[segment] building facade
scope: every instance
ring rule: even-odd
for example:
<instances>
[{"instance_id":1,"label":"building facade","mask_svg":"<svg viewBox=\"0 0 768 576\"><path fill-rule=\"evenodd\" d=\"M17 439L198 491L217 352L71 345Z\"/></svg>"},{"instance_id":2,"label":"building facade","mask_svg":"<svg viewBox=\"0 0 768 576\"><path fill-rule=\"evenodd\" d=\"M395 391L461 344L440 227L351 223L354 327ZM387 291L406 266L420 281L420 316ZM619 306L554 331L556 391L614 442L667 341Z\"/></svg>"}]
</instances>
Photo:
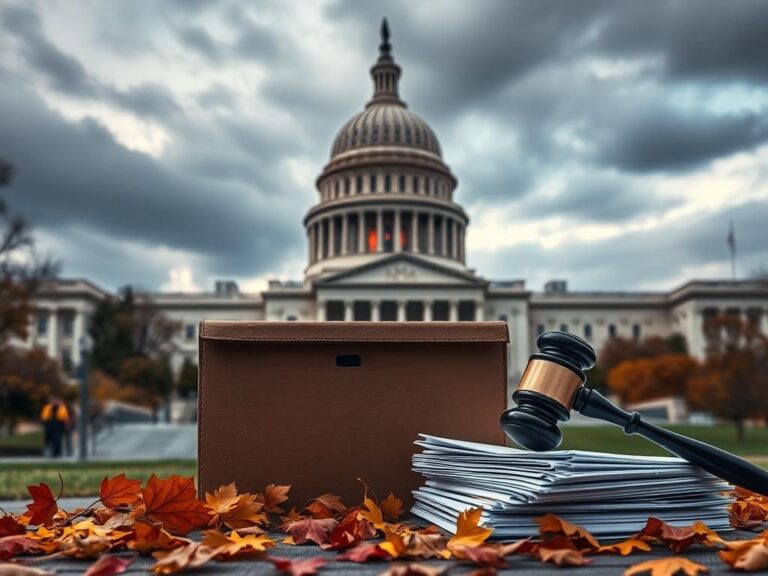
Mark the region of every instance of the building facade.
<instances>
[{"instance_id":1,"label":"building facade","mask_svg":"<svg viewBox=\"0 0 768 576\"><path fill-rule=\"evenodd\" d=\"M508 364L512 382L521 373L540 333L546 330L567 330L586 338L598 349L612 336L633 337L684 335L692 356L704 356L703 328L704 316L720 311L746 316L768 334L768 293L764 283L748 281L692 281L670 292L570 292L564 280L552 280L541 293L528 290L523 280L488 281L467 267L464 236L470 219L455 198L458 180L444 161L438 139L427 123L409 109L399 95L400 66L394 61L385 22L377 62L372 66L373 95L369 102L342 127L333 142L330 159L316 181L318 201L303 218L308 250L304 280L292 282L271 281L267 290L257 294L242 294L233 282L217 282L214 293L154 294L155 305L182 326L177 342L174 368L186 358L197 361L197 325L205 319L288 321L458 321L501 320L508 324L510 339ZM61 280L40 292L36 300L37 313L26 346L43 346L66 366L79 364L78 341L98 300L110 295L86 280Z\"/></svg>"}]
</instances>

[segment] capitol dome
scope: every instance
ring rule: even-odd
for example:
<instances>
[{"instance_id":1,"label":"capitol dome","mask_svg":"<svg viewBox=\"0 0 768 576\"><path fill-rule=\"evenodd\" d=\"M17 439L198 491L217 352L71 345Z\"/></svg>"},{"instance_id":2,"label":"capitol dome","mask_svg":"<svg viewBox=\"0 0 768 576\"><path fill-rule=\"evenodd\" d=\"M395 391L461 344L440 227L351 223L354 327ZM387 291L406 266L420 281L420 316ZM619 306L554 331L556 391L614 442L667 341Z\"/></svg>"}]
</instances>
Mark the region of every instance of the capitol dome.
<instances>
[{"instance_id":1,"label":"capitol dome","mask_svg":"<svg viewBox=\"0 0 768 576\"><path fill-rule=\"evenodd\" d=\"M304 220L309 248L309 264L305 272L308 279L323 277L401 253L407 253L425 262L465 272L465 231L469 220L463 209L453 199L458 181L443 160L440 145L435 133L423 119L409 110L399 94L400 67L392 56L389 32L386 20L382 24L378 58L370 70L374 92L364 109L344 124L333 141L330 158L315 182L320 202L310 209Z\"/></svg>"},{"instance_id":2,"label":"capitol dome","mask_svg":"<svg viewBox=\"0 0 768 576\"><path fill-rule=\"evenodd\" d=\"M332 157L350 150L371 146L386 146L391 145L412 148L429 152L441 158L440 145L434 132L424 120L406 108L404 103L379 103L371 102L365 110L352 117L340 130L334 141L331 153Z\"/></svg>"}]
</instances>

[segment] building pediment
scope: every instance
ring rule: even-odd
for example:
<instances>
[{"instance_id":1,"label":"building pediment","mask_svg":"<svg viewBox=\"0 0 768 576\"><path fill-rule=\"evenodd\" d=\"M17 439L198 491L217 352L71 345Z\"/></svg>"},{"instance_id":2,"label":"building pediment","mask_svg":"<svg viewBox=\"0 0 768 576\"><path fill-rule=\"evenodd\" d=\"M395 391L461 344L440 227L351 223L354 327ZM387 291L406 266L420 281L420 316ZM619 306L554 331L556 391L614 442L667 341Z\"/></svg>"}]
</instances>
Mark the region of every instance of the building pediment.
<instances>
[{"instance_id":1,"label":"building pediment","mask_svg":"<svg viewBox=\"0 0 768 576\"><path fill-rule=\"evenodd\" d=\"M324 286L419 285L481 286L487 284L484 280L467 271L463 271L444 266L414 255L406 254L399 254L357 267L333 274L318 281L317 285Z\"/></svg>"}]
</instances>

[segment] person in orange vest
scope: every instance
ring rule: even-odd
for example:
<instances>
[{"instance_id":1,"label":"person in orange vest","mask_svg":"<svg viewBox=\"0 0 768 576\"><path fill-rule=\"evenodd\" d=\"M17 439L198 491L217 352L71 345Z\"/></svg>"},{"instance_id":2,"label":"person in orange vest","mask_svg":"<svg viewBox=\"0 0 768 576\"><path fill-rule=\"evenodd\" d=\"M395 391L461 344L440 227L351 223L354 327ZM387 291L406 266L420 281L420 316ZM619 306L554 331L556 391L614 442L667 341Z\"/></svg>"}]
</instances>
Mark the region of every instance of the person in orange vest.
<instances>
[{"instance_id":1,"label":"person in orange vest","mask_svg":"<svg viewBox=\"0 0 768 576\"><path fill-rule=\"evenodd\" d=\"M69 413L65 403L57 398L53 398L43 406L40 417L43 424L45 451L48 455L55 458L61 457L62 453L62 442L64 434L69 425Z\"/></svg>"}]
</instances>

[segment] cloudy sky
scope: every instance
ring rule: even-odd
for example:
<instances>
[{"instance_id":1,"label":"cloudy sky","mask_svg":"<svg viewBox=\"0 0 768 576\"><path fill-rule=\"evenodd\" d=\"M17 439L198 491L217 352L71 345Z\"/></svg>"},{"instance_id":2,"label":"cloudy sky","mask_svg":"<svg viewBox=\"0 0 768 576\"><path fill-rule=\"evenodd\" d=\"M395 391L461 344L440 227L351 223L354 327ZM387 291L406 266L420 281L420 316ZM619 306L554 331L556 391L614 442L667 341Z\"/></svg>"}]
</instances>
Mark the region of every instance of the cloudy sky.
<instances>
[{"instance_id":1,"label":"cloudy sky","mask_svg":"<svg viewBox=\"0 0 768 576\"><path fill-rule=\"evenodd\" d=\"M395 58L403 67L401 95L438 132L446 161L460 180L456 198L469 212L468 261L481 275L495 279L524 279L536 290L549 278L567 278L574 289L666 289L692 278L730 277L727 231L731 218L736 226L739 274L745 277L768 260L768 1L469 1L200 1L0 0L0 155L16 165L17 179L2 194L33 223L42 249L62 261L64 276L84 276L109 289L128 283L154 289L210 289L215 278L235 278L247 289L261 289L266 278L300 278L307 259L301 217L318 198L312 183L327 159L335 132L371 95L368 69L376 57L379 21L385 14L391 22Z\"/></svg>"}]
</instances>

